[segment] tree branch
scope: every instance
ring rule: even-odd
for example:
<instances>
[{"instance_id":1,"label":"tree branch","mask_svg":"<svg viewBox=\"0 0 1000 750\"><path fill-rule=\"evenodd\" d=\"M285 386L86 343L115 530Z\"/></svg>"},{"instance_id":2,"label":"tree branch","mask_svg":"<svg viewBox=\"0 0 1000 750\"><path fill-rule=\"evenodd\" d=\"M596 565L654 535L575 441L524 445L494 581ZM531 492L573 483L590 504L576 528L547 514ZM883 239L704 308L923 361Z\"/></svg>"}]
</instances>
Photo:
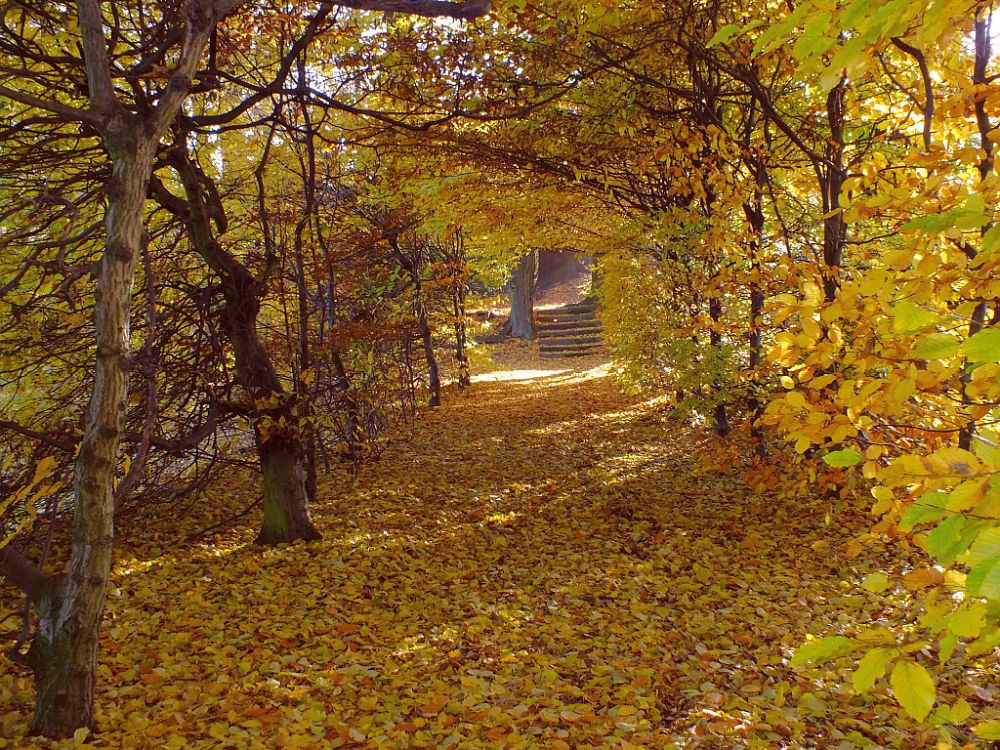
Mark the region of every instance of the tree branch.
<instances>
[{"instance_id":1,"label":"tree branch","mask_svg":"<svg viewBox=\"0 0 1000 750\"><path fill-rule=\"evenodd\" d=\"M431 17L447 17L465 20L469 20L482 17L491 11L491 0L465 0L461 2L453 2L449 0L337 0L335 4L342 7L363 10L390 12Z\"/></svg>"},{"instance_id":2,"label":"tree branch","mask_svg":"<svg viewBox=\"0 0 1000 750\"><path fill-rule=\"evenodd\" d=\"M35 603L39 603L52 581L50 577L37 570L33 564L16 549L9 545L0 550L0 574L24 593Z\"/></svg>"},{"instance_id":3,"label":"tree branch","mask_svg":"<svg viewBox=\"0 0 1000 750\"><path fill-rule=\"evenodd\" d=\"M101 5L98 0L78 0L77 9L81 32L81 41L90 99L94 109L98 114L107 117L121 107L116 97L110 71Z\"/></svg>"},{"instance_id":4,"label":"tree branch","mask_svg":"<svg viewBox=\"0 0 1000 750\"><path fill-rule=\"evenodd\" d=\"M4 97L24 105L46 111L68 120L84 122L97 127L101 119L91 112L50 100L37 98L16 90L0 85L0 97Z\"/></svg>"}]
</instances>

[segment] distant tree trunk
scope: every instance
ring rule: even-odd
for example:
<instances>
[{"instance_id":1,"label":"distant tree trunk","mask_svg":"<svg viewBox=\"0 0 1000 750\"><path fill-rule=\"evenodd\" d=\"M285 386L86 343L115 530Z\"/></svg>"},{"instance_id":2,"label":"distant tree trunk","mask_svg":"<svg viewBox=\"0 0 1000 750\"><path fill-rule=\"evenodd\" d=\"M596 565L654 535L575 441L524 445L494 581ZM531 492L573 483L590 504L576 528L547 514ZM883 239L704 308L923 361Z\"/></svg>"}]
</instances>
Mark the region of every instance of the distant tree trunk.
<instances>
[{"instance_id":1,"label":"distant tree trunk","mask_svg":"<svg viewBox=\"0 0 1000 750\"><path fill-rule=\"evenodd\" d=\"M536 251L532 251L521 258L512 274L510 282L511 312L502 329L502 335L529 340L533 340L537 334L533 313L534 295L538 262L538 255Z\"/></svg>"},{"instance_id":2,"label":"distant tree trunk","mask_svg":"<svg viewBox=\"0 0 1000 750\"><path fill-rule=\"evenodd\" d=\"M433 347L432 329L429 325L425 303L421 300L418 304L418 312L417 323L428 368L428 375L429 395L428 404L433 407L439 406L441 402L441 386L439 369ZM417 293L419 296L420 290L418 285Z\"/></svg>"},{"instance_id":3,"label":"distant tree trunk","mask_svg":"<svg viewBox=\"0 0 1000 750\"><path fill-rule=\"evenodd\" d=\"M977 87L985 87L989 81L987 70L991 56L990 16L976 17L974 28L975 34L975 60L973 82ZM978 167L982 183L994 170L994 144L990 137L993 127L988 114L984 97L977 97L975 107L977 123L983 155ZM968 336L971 337L984 329L986 325L988 306L986 300L980 300L974 309L968 325ZM977 431L976 421L971 416L960 429L958 444L963 450L972 450L972 443ZM960 379L962 405L970 409L976 401L968 392L968 387L971 381L971 368L967 361ZM967 243L965 252L970 262L975 259L978 250L972 245ZM992 222L981 229L983 235L993 226Z\"/></svg>"},{"instance_id":4,"label":"distant tree trunk","mask_svg":"<svg viewBox=\"0 0 1000 750\"><path fill-rule=\"evenodd\" d=\"M460 388L466 388L471 384L470 369L467 351L467 331L465 301L465 288L463 283L461 288L455 292L453 299L454 329L455 333L456 359L458 366L458 383Z\"/></svg>"},{"instance_id":5,"label":"distant tree trunk","mask_svg":"<svg viewBox=\"0 0 1000 750\"><path fill-rule=\"evenodd\" d=\"M713 322L713 326L710 335L710 343L717 352L721 349L723 338L718 328L723 316L723 309L721 299L713 296L709 301L709 307L710 317ZM727 404L725 400L720 400L714 407L714 427L717 434L722 437L728 436L731 430L728 415ZM721 382L716 384L718 393L723 390L724 386Z\"/></svg>"},{"instance_id":6,"label":"distant tree trunk","mask_svg":"<svg viewBox=\"0 0 1000 750\"><path fill-rule=\"evenodd\" d=\"M401 268L408 275L413 286L416 306L417 325L428 369L429 405L435 407L440 405L441 387L439 369L433 346L432 330L429 323L421 276L422 263L420 247L414 247L414 257L408 257L401 247L398 234L390 234L389 241L393 254Z\"/></svg>"},{"instance_id":7,"label":"distant tree trunk","mask_svg":"<svg viewBox=\"0 0 1000 750\"><path fill-rule=\"evenodd\" d=\"M588 270L575 253L568 250L544 250L538 252L538 268L536 286L536 290L545 290L562 283L578 279L586 274Z\"/></svg>"},{"instance_id":8,"label":"distant tree trunk","mask_svg":"<svg viewBox=\"0 0 1000 750\"><path fill-rule=\"evenodd\" d=\"M848 176L845 164L845 112L846 80L841 80L827 95L827 117L830 134L826 147L825 167L822 188L824 217L823 222L823 252L824 266L822 270L825 302L833 302L840 287L840 268L843 262L843 254L847 239L847 226L840 208L840 198L843 186Z\"/></svg>"},{"instance_id":9,"label":"distant tree trunk","mask_svg":"<svg viewBox=\"0 0 1000 750\"><path fill-rule=\"evenodd\" d=\"M755 179L755 188L753 197L744 204L744 212L751 229L751 236L748 247L752 270L757 277L751 284L750 292L749 369L755 373L760 370L763 359L762 325L765 302L765 295L761 285L763 270L760 260L765 222L765 216L763 210L763 193L767 183L767 174L765 164L756 158L751 164ZM767 455L763 429L759 423L763 413L763 407L757 393L758 384L755 379L751 384L753 390L748 403L751 422L751 434L756 444L756 452L762 459Z\"/></svg>"},{"instance_id":10,"label":"distant tree trunk","mask_svg":"<svg viewBox=\"0 0 1000 750\"><path fill-rule=\"evenodd\" d=\"M466 298L468 289L466 249L462 230L458 228L451 240L450 251L446 246L446 259L449 266L452 285L451 293L453 321L455 340L455 353L458 370L458 385L461 390L471 385L470 369L467 348L467 329Z\"/></svg>"}]
</instances>

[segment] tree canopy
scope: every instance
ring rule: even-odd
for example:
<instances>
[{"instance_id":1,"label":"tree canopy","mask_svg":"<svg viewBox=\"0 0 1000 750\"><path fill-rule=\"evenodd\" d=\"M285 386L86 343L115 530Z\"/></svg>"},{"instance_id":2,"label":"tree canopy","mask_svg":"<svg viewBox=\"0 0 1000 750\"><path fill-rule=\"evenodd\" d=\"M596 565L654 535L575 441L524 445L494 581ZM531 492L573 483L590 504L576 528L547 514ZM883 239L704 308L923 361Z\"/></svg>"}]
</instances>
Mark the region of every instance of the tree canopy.
<instances>
[{"instance_id":1,"label":"tree canopy","mask_svg":"<svg viewBox=\"0 0 1000 750\"><path fill-rule=\"evenodd\" d=\"M803 0L796 2L577 0L357 0L305 3L236 0L23 2L0 9L0 389L0 574L26 602L7 658L34 672L35 733L62 739L93 728L105 606L117 543L132 542L146 518L198 505L237 475L254 488L230 525L252 513L260 546L318 542L322 529L312 513L336 472L379 475L379 458L471 382L485 358L468 311L504 287L532 289L538 250L562 250L592 257L599 314L619 382L699 437L693 456L708 474L739 470L749 490L816 514L818 496L829 502L830 541L816 540L816 555L833 546L844 560L874 560L859 585L899 607L886 622L846 609L783 658L803 675L849 670L852 700L889 688L913 731L894 740L910 746L1000 740L1000 714L950 692L956 671L994 667L1000 627L1000 191L995 152L1000 136L1000 103L992 0ZM534 334L530 295L510 318ZM870 516L865 528L845 519L861 503ZM765 534L788 535L781 516ZM562 709L581 721L582 699Z\"/></svg>"}]
</instances>

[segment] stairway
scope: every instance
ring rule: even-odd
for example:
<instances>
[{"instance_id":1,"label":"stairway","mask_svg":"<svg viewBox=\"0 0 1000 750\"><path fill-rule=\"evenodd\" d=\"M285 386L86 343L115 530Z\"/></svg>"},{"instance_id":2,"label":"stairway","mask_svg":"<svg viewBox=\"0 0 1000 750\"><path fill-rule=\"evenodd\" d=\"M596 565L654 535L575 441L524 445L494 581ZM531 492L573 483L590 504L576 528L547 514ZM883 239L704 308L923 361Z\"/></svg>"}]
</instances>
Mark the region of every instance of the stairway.
<instances>
[{"instance_id":1,"label":"stairway","mask_svg":"<svg viewBox=\"0 0 1000 750\"><path fill-rule=\"evenodd\" d=\"M535 315L539 337L540 357L548 359L583 356L598 354L604 351L600 322L596 317L596 301L591 298L581 302L551 309L536 311Z\"/></svg>"}]
</instances>

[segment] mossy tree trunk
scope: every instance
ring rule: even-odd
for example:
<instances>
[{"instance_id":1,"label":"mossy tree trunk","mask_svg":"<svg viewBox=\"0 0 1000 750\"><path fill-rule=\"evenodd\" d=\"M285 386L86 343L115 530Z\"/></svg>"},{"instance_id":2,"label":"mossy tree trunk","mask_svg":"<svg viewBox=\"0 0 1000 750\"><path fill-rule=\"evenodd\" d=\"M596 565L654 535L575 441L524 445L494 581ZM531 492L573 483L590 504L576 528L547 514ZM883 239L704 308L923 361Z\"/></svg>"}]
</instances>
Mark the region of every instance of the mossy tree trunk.
<instances>
[{"instance_id":1,"label":"mossy tree trunk","mask_svg":"<svg viewBox=\"0 0 1000 750\"><path fill-rule=\"evenodd\" d=\"M183 200L172 194L159 182L153 191L160 204L181 218L194 249L221 280L225 303L221 322L233 348L237 378L253 399L249 414L253 426L263 485L264 519L258 543L275 544L320 538L310 518L303 435L299 427L302 415L294 395L286 392L258 332L258 319L264 287L244 265L218 241L217 233L224 233L227 227L225 212L215 185L189 155L185 134L179 134L168 162L175 169L186 194Z\"/></svg>"}]
</instances>

